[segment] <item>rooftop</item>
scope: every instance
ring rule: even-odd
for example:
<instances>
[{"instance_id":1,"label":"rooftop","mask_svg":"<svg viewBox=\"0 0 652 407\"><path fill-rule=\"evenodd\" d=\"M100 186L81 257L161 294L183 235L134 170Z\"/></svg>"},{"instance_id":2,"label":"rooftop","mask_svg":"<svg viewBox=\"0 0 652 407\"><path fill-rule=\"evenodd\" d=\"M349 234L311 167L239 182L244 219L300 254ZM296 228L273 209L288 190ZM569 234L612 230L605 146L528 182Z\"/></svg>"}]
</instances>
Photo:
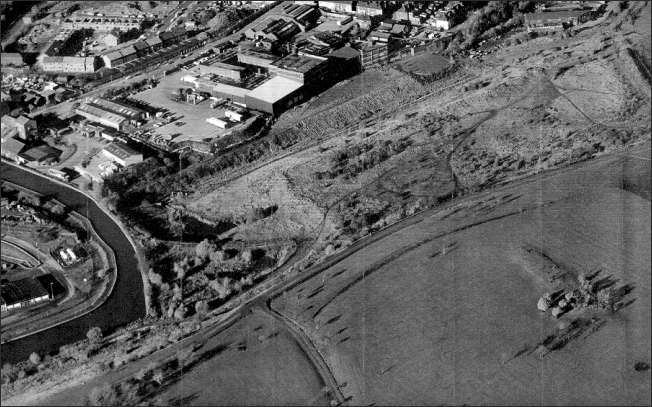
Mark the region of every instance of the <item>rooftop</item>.
<instances>
[{"instance_id":1,"label":"rooftop","mask_svg":"<svg viewBox=\"0 0 652 407\"><path fill-rule=\"evenodd\" d=\"M559 11L537 12L533 13L525 14L525 18L528 20L543 20L560 19L577 17L581 15L586 14L587 10L567 10L565 11Z\"/></svg>"},{"instance_id":2,"label":"rooftop","mask_svg":"<svg viewBox=\"0 0 652 407\"><path fill-rule=\"evenodd\" d=\"M20 153L25 147L25 143L19 140L12 137L8 137L3 139L1 144L1 148L4 153L10 153L15 155Z\"/></svg>"},{"instance_id":3,"label":"rooftop","mask_svg":"<svg viewBox=\"0 0 652 407\"><path fill-rule=\"evenodd\" d=\"M302 87L301 83L286 78L281 76L274 76L260 86L254 89L249 93L249 97L255 98L272 104Z\"/></svg>"},{"instance_id":4,"label":"rooftop","mask_svg":"<svg viewBox=\"0 0 652 407\"><path fill-rule=\"evenodd\" d=\"M121 159L124 159L136 155L141 154L127 145L127 144L119 142L113 142L104 148L104 151L108 152Z\"/></svg>"},{"instance_id":5,"label":"rooftop","mask_svg":"<svg viewBox=\"0 0 652 407\"><path fill-rule=\"evenodd\" d=\"M349 46L344 46L330 53L328 56L336 58L344 59L348 59L355 58L359 57L359 52L355 49Z\"/></svg>"},{"instance_id":6,"label":"rooftop","mask_svg":"<svg viewBox=\"0 0 652 407\"><path fill-rule=\"evenodd\" d=\"M8 305L12 305L33 299L49 295L47 291L37 280L30 278L26 278L24 279L3 283L0 289L0 295L2 302Z\"/></svg>"},{"instance_id":7,"label":"rooftop","mask_svg":"<svg viewBox=\"0 0 652 407\"><path fill-rule=\"evenodd\" d=\"M51 146L47 144L43 144L36 147L34 147L20 154L23 157L30 161L34 161L39 162L48 158L52 158L59 157L62 151Z\"/></svg>"},{"instance_id":8,"label":"rooftop","mask_svg":"<svg viewBox=\"0 0 652 407\"><path fill-rule=\"evenodd\" d=\"M120 123L128 119L120 115L109 112L105 110L92 105L85 104L78 107L77 110L78 111L84 112L91 115L116 123Z\"/></svg>"},{"instance_id":9,"label":"rooftop","mask_svg":"<svg viewBox=\"0 0 652 407\"><path fill-rule=\"evenodd\" d=\"M305 73L324 63L327 59L312 56L298 55L291 54L273 63L274 66L284 69L302 73Z\"/></svg>"}]
</instances>

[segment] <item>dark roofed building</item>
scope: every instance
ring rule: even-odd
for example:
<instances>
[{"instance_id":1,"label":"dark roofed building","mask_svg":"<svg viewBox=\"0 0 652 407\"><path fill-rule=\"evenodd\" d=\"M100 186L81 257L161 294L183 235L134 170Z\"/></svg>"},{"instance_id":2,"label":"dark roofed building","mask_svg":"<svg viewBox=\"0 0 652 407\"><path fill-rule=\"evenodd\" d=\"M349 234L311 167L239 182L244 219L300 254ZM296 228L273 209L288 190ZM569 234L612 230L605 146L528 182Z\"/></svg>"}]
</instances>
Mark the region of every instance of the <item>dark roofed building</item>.
<instances>
[{"instance_id":1,"label":"dark roofed building","mask_svg":"<svg viewBox=\"0 0 652 407\"><path fill-rule=\"evenodd\" d=\"M28 306L46 301L51 298L47 290L43 287L41 283L34 279L30 278L20 279L20 280L4 282L0 287L0 291L1 309L3 312Z\"/></svg>"},{"instance_id":2,"label":"dark roofed building","mask_svg":"<svg viewBox=\"0 0 652 407\"><path fill-rule=\"evenodd\" d=\"M19 154L20 156L28 162L39 163L39 164L53 161L58 160L62 152L61 150L57 149L46 144L43 144L38 146L31 148Z\"/></svg>"},{"instance_id":3,"label":"dark roofed building","mask_svg":"<svg viewBox=\"0 0 652 407\"><path fill-rule=\"evenodd\" d=\"M331 62L334 74L338 76L338 80L344 79L344 78L355 75L361 71L361 63L359 51L349 46L344 46L328 54L327 56Z\"/></svg>"},{"instance_id":4,"label":"dark roofed building","mask_svg":"<svg viewBox=\"0 0 652 407\"><path fill-rule=\"evenodd\" d=\"M324 57L303 55L299 54L291 54L273 63L269 69L270 73L276 74L298 82L302 84L310 83L314 84L318 81L324 80L328 69L328 60Z\"/></svg>"}]
</instances>

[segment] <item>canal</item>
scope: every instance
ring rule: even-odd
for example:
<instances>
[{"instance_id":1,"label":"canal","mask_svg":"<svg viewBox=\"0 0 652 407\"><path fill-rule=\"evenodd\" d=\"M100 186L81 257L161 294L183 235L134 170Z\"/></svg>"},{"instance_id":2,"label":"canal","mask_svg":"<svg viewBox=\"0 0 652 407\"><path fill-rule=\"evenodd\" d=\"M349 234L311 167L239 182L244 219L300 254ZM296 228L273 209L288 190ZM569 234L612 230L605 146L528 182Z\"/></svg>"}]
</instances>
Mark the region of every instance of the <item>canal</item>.
<instances>
[{"instance_id":1,"label":"canal","mask_svg":"<svg viewBox=\"0 0 652 407\"><path fill-rule=\"evenodd\" d=\"M115 252L118 272L116 283L110 297L97 309L81 317L33 335L0 345L1 359L3 363L9 362L13 363L27 358L33 352L37 352L41 355L55 351L61 346L84 338L89 328L97 325L106 334L145 315L145 305L142 279L138 267L137 257L132 246L117 224L90 199L75 189L63 186L48 179L16 167L2 163L0 178L55 198L88 218L98 234Z\"/></svg>"}]
</instances>

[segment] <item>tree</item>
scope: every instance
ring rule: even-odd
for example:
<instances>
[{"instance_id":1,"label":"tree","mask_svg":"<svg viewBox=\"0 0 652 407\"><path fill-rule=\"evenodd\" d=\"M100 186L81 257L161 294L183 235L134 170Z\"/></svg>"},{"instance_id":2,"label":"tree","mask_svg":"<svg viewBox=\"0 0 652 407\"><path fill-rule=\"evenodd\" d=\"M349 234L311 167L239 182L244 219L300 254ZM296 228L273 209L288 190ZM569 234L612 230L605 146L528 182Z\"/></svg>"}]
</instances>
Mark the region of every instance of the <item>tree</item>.
<instances>
[{"instance_id":1,"label":"tree","mask_svg":"<svg viewBox=\"0 0 652 407\"><path fill-rule=\"evenodd\" d=\"M8 363L4 363L6 364L3 364L1 369L2 381L3 384L9 383L16 379L18 373L18 369L15 365Z\"/></svg>"},{"instance_id":2,"label":"tree","mask_svg":"<svg viewBox=\"0 0 652 407\"><path fill-rule=\"evenodd\" d=\"M201 261L205 261L217 247L207 239L204 239L196 245L195 250L196 255Z\"/></svg>"},{"instance_id":3,"label":"tree","mask_svg":"<svg viewBox=\"0 0 652 407\"><path fill-rule=\"evenodd\" d=\"M98 327L93 327L88 330L86 335L91 344L97 344L101 342L103 337L102 330Z\"/></svg>"},{"instance_id":4,"label":"tree","mask_svg":"<svg viewBox=\"0 0 652 407\"><path fill-rule=\"evenodd\" d=\"M189 267L188 258L184 258L184 260L174 262L173 269L176 275L176 277L181 283L185 277L187 271Z\"/></svg>"},{"instance_id":5,"label":"tree","mask_svg":"<svg viewBox=\"0 0 652 407\"><path fill-rule=\"evenodd\" d=\"M149 281L154 285L159 287L161 286L163 282L162 280L162 276L154 271L152 268L150 268L148 274Z\"/></svg>"},{"instance_id":6,"label":"tree","mask_svg":"<svg viewBox=\"0 0 652 407\"><path fill-rule=\"evenodd\" d=\"M195 310L198 317L200 318L204 317L207 313L209 309L208 304L206 301L200 300L195 303Z\"/></svg>"},{"instance_id":7,"label":"tree","mask_svg":"<svg viewBox=\"0 0 652 407\"><path fill-rule=\"evenodd\" d=\"M103 385L98 387L94 387L89 394L88 399L89 405L94 406L111 406L119 404L116 389L108 383L106 383Z\"/></svg>"},{"instance_id":8,"label":"tree","mask_svg":"<svg viewBox=\"0 0 652 407\"><path fill-rule=\"evenodd\" d=\"M181 320L185 317L186 311L185 306L182 304L180 304L175 311L174 314L175 319L180 320Z\"/></svg>"},{"instance_id":9,"label":"tree","mask_svg":"<svg viewBox=\"0 0 652 407\"><path fill-rule=\"evenodd\" d=\"M154 372L152 380L155 382L160 385L163 383L164 377L163 371L161 369L157 369L156 372Z\"/></svg>"},{"instance_id":10,"label":"tree","mask_svg":"<svg viewBox=\"0 0 652 407\"><path fill-rule=\"evenodd\" d=\"M36 352L32 352L29 357L29 361L34 365L38 365L41 361L41 357Z\"/></svg>"}]
</instances>

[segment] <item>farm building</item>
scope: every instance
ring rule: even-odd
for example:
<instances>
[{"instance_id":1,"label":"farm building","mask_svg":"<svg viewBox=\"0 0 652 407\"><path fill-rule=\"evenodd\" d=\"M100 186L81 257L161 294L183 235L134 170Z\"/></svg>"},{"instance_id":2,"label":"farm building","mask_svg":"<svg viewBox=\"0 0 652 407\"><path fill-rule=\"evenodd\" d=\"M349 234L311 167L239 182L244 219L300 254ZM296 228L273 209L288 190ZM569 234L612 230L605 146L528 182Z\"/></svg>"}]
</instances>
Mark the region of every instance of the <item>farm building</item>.
<instances>
[{"instance_id":1,"label":"farm building","mask_svg":"<svg viewBox=\"0 0 652 407\"><path fill-rule=\"evenodd\" d=\"M245 97L245 103L248 108L276 115L291 106L302 100L301 90L303 86L303 83L288 78L283 76L276 76L249 92Z\"/></svg>"},{"instance_id":2,"label":"farm building","mask_svg":"<svg viewBox=\"0 0 652 407\"><path fill-rule=\"evenodd\" d=\"M130 147L127 144L119 142L114 142L105 147L102 151L103 155L108 158L124 167L134 164L139 163L143 161L143 155Z\"/></svg>"},{"instance_id":3,"label":"farm building","mask_svg":"<svg viewBox=\"0 0 652 407\"><path fill-rule=\"evenodd\" d=\"M0 287L1 310L4 312L44 302L49 300L50 296L48 292L37 280L30 278L20 279L20 280L5 282Z\"/></svg>"}]
</instances>

